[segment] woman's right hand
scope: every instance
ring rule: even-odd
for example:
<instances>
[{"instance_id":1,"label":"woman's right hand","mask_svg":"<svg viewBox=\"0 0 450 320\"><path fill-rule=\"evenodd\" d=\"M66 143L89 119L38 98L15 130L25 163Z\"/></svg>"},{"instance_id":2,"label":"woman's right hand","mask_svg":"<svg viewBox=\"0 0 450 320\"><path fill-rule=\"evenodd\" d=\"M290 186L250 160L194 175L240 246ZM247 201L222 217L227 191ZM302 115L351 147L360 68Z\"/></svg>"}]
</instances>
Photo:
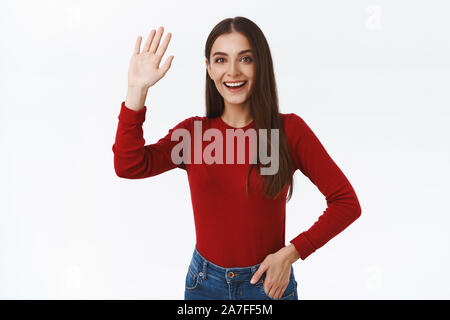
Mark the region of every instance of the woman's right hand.
<instances>
[{"instance_id":1,"label":"woman's right hand","mask_svg":"<svg viewBox=\"0 0 450 320\"><path fill-rule=\"evenodd\" d=\"M174 56L169 56L160 69L159 65L171 39L171 33L168 33L165 38L160 47L159 46L162 35L165 29L161 26L156 33L154 28L152 29L142 50L140 53L140 47L142 39L140 35L136 42L133 54L130 63L128 73L128 87L147 89L152 86L164 76L170 67Z\"/></svg>"}]
</instances>

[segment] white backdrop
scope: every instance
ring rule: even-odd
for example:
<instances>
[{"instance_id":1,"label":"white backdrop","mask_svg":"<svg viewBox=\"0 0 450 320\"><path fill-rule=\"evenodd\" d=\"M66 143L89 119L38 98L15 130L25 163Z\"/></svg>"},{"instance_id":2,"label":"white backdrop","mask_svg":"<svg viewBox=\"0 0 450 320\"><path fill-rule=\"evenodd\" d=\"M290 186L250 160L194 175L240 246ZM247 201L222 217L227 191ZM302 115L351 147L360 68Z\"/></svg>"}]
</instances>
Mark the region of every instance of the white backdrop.
<instances>
[{"instance_id":1,"label":"white backdrop","mask_svg":"<svg viewBox=\"0 0 450 320\"><path fill-rule=\"evenodd\" d=\"M161 25L173 36L163 61L170 55L175 55L171 68L163 79L150 89L146 103L148 109L144 129L146 144L154 143L179 121L194 115L204 116L204 45L209 32L222 19L241 15L253 20L264 32L272 52L282 113L297 113L307 122L353 185L362 206L362 216L349 227L305 260L298 260L294 265L300 299L450 299L449 170L449 108L450 4L446 1L364 1L360 0L326 1L278 1L218 1L25 1L7 0L0 4L0 102L0 299L183 299L186 272L195 244L195 233L188 181L184 170L175 169L149 179L129 180L115 176L112 151L121 103L126 96L128 64L137 36L147 37L151 29ZM323 194L297 170L293 198L287 205L286 243L313 224L327 207Z\"/></svg>"}]
</instances>

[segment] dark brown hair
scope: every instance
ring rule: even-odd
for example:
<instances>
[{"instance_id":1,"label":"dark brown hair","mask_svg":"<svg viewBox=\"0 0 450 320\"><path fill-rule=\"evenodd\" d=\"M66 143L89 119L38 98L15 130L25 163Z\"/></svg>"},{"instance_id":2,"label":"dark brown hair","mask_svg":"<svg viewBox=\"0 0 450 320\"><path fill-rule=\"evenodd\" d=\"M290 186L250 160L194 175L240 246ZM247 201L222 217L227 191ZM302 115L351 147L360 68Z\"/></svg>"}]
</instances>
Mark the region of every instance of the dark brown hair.
<instances>
[{"instance_id":1,"label":"dark brown hair","mask_svg":"<svg viewBox=\"0 0 450 320\"><path fill-rule=\"evenodd\" d=\"M289 184L289 193L287 197L287 202L291 198L293 190L293 179L292 164L289 153L286 136L281 118L279 114L279 108L277 90L274 73L272 59L269 46L263 33L255 23L245 17L237 16L237 17L224 19L213 28L208 37L205 46L205 56L210 66L211 62L210 59L211 49L214 42L220 35L235 32L242 33L248 40L252 51L255 70L254 76L254 80L249 99L250 103L250 113L254 121L256 129L267 129L268 139L267 144L268 153L271 149L271 140L270 129L279 129L279 167L277 173L273 175L263 175L264 181L264 194L273 199L277 198L286 185ZM223 98L217 89L213 80L206 70L206 116L209 118L215 118L221 116L224 111L224 102ZM248 192L249 180L250 172L256 164L252 163L247 175L246 186L247 194ZM258 171L262 165L259 160L259 152L257 152L258 156L257 163ZM256 138L259 139L258 133Z\"/></svg>"}]
</instances>

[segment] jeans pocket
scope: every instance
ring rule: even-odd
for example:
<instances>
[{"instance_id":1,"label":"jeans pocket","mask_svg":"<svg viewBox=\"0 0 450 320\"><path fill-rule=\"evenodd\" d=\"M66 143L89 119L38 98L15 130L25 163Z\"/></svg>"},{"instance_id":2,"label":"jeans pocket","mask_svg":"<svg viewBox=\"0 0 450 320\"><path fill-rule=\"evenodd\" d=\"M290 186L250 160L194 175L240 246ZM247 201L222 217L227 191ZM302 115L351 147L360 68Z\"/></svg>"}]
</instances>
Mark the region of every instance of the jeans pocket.
<instances>
[{"instance_id":1,"label":"jeans pocket","mask_svg":"<svg viewBox=\"0 0 450 320\"><path fill-rule=\"evenodd\" d=\"M191 264L188 268L188 270L185 281L185 289L191 291L196 290L199 286L199 276L196 271L194 267Z\"/></svg>"},{"instance_id":2,"label":"jeans pocket","mask_svg":"<svg viewBox=\"0 0 450 320\"><path fill-rule=\"evenodd\" d=\"M291 273L289 282L285 290L280 298L273 298L268 295L264 287L264 280L262 283L260 287L260 289L265 297L268 299L273 300L296 300L296 296L297 284L291 269Z\"/></svg>"}]
</instances>

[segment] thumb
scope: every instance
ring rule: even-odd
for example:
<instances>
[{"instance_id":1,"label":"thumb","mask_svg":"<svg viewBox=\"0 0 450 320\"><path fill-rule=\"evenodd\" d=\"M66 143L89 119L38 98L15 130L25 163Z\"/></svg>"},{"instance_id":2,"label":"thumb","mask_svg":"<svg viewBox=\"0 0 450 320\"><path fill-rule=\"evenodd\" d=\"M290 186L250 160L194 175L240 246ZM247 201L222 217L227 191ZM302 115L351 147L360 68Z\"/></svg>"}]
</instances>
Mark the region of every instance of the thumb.
<instances>
[{"instance_id":1,"label":"thumb","mask_svg":"<svg viewBox=\"0 0 450 320\"><path fill-rule=\"evenodd\" d=\"M174 56L171 56L167 58L165 62L162 66L162 68L161 66L163 76L164 76L170 67L173 60Z\"/></svg>"},{"instance_id":2,"label":"thumb","mask_svg":"<svg viewBox=\"0 0 450 320\"><path fill-rule=\"evenodd\" d=\"M255 284L260 278L264 272L268 269L268 265L267 267L266 264L262 263L252 277L251 281L250 282L251 284Z\"/></svg>"}]
</instances>

